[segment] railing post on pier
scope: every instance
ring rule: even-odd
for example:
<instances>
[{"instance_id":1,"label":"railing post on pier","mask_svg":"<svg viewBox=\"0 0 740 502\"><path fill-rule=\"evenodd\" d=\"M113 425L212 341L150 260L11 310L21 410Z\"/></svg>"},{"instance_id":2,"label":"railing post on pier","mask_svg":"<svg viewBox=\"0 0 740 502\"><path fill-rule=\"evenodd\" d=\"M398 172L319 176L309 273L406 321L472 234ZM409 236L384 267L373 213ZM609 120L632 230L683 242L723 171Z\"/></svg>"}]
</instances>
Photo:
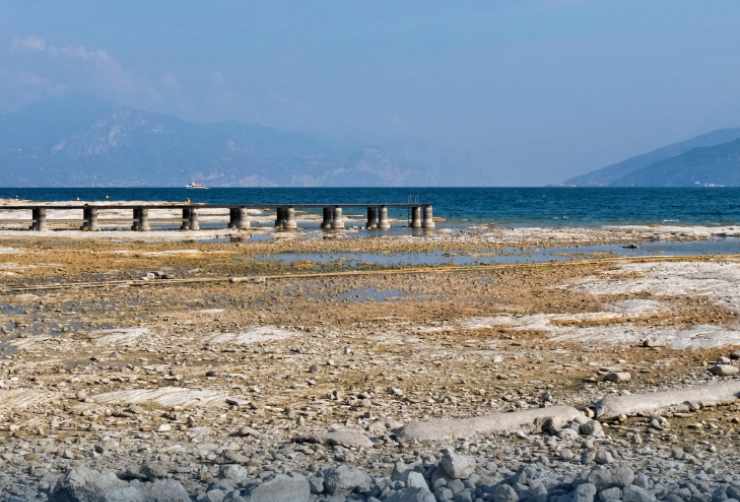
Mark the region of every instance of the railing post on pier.
<instances>
[{"instance_id":1,"label":"railing post on pier","mask_svg":"<svg viewBox=\"0 0 740 502\"><path fill-rule=\"evenodd\" d=\"M332 222L332 230L340 230L345 228L345 222L343 217L342 208L337 206L333 207Z\"/></svg>"},{"instance_id":2,"label":"railing post on pier","mask_svg":"<svg viewBox=\"0 0 740 502\"><path fill-rule=\"evenodd\" d=\"M134 218L132 228L133 231L140 231L142 232L152 230L149 221L149 209L142 207L132 209Z\"/></svg>"},{"instance_id":3,"label":"railing post on pier","mask_svg":"<svg viewBox=\"0 0 740 502\"><path fill-rule=\"evenodd\" d=\"M366 229L370 230L374 230L378 228L378 208L370 205L367 209L367 218Z\"/></svg>"},{"instance_id":4,"label":"railing post on pier","mask_svg":"<svg viewBox=\"0 0 740 502\"><path fill-rule=\"evenodd\" d=\"M421 207L419 206L412 206L411 209L411 220L409 224L410 228L422 228Z\"/></svg>"},{"instance_id":5,"label":"railing post on pier","mask_svg":"<svg viewBox=\"0 0 740 502\"><path fill-rule=\"evenodd\" d=\"M435 223L433 217L433 210L431 205L424 205L423 208L423 212L422 229L435 229Z\"/></svg>"},{"instance_id":6,"label":"railing post on pier","mask_svg":"<svg viewBox=\"0 0 740 502\"><path fill-rule=\"evenodd\" d=\"M389 219L388 209L385 205L378 208L378 229L383 230L387 230L391 228L390 220Z\"/></svg>"},{"instance_id":7,"label":"railing post on pier","mask_svg":"<svg viewBox=\"0 0 740 502\"><path fill-rule=\"evenodd\" d=\"M81 230L86 231L94 231L98 230L98 219L97 208L89 206L85 206L83 209L83 222Z\"/></svg>"},{"instance_id":8,"label":"railing post on pier","mask_svg":"<svg viewBox=\"0 0 740 502\"><path fill-rule=\"evenodd\" d=\"M333 212L333 208L329 207L324 207L322 210L322 217L321 230L329 230L332 228Z\"/></svg>"},{"instance_id":9,"label":"railing post on pier","mask_svg":"<svg viewBox=\"0 0 740 502\"><path fill-rule=\"evenodd\" d=\"M44 231L48 230L47 215L47 210L44 208L32 208L32 221L31 230L38 231Z\"/></svg>"}]
</instances>

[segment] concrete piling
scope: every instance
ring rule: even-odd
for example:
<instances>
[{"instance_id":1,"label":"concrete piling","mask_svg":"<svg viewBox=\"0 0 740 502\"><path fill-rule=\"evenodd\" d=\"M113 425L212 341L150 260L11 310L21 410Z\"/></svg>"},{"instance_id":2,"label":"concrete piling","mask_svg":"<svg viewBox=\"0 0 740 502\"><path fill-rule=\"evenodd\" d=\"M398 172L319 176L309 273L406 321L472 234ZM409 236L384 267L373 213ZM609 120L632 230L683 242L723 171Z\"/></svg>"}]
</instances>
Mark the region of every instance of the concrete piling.
<instances>
[{"instance_id":1,"label":"concrete piling","mask_svg":"<svg viewBox=\"0 0 740 502\"><path fill-rule=\"evenodd\" d=\"M410 208L411 214L411 220L408 227L417 229L422 227L422 212L420 206L414 206Z\"/></svg>"},{"instance_id":2,"label":"concrete piling","mask_svg":"<svg viewBox=\"0 0 740 502\"><path fill-rule=\"evenodd\" d=\"M236 208L230 208L230 220L228 225L230 229L241 230L245 230L250 228L250 222L248 213L247 209L242 207Z\"/></svg>"},{"instance_id":3,"label":"concrete piling","mask_svg":"<svg viewBox=\"0 0 740 502\"><path fill-rule=\"evenodd\" d=\"M284 230L296 230L298 226L296 216L296 211L294 207L289 207L284 210L285 219L284 226L283 225Z\"/></svg>"},{"instance_id":4,"label":"concrete piling","mask_svg":"<svg viewBox=\"0 0 740 502\"><path fill-rule=\"evenodd\" d=\"M142 232L152 230L149 221L149 209L144 207L133 208L133 220L132 231L140 231Z\"/></svg>"},{"instance_id":5,"label":"concrete piling","mask_svg":"<svg viewBox=\"0 0 740 502\"><path fill-rule=\"evenodd\" d=\"M387 230L391 228L390 220L389 219L388 209L385 205L378 208L378 229L383 230Z\"/></svg>"},{"instance_id":6,"label":"concrete piling","mask_svg":"<svg viewBox=\"0 0 740 502\"><path fill-rule=\"evenodd\" d=\"M86 231L94 231L98 230L98 217L97 208L89 206L85 206L83 209L83 222L81 230Z\"/></svg>"},{"instance_id":7,"label":"concrete piling","mask_svg":"<svg viewBox=\"0 0 740 502\"><path fill-rule=\"evenodd\" d=\"M196 208L192 207L184 207L182 211L182 223L181 230L186 231L195 231L200 230L199 219Z\"/></svg>"},{"instance_id":8,"label":"concrete piling","mask_svg":"<svg viewBox=\"0 0 740 502\"><path fill-rule=\"evenodd\" d=\"M340 230L345 228L345 222L343 217L342 208L336 206L333 208L332 227L333 230Z\"/></svg>"},{"instance_id":9,"label":"concrete piling","mask_svg":"<svg viewBox=\"0 0 740 502\"><path fill-rule=\"evenodd\" d=\"M427 229L435 229L435 223L433 217L433 210L431 205L424 205L423 208L423 213L422 228Z\"/></svg>"},{"instance_id":10,"label":"concrete piling","mask_svg":"<svg viewBox=\"0 0 740 502\"><path fill-rule=\"evenodd\" d=\"M329 207L324 207L322 211L322 217L321 230L329 230L332 228L333 212L333 208Z\"/></svg>"},{"instance_id":11,"label":"concrete piling","mask_svg":"<svg viewBox=\"0 0 740 502\"><path fill-rule=\"evenodd\" d=\"M279 207L277 208L276 209L276 214L275 227L278 229L282 229L285 227L285 223L286 217L285 208Z\"/></svg>"},{"instance_id":12,"label":"concrete piling","mask_svg":"<svg viewBox=\"0 0 740 502\"><path fill-rule=\"evenodd\" d=\"M378 228L378 208L370 205L367 209L367 218L366 229L373 230Z\"/></svg>"},{"instance_id":13,"label":"concrete piling","mask_svg":"<svg viewBox=\"0 0 740 502\"><path fill-rule=\"evenodd\" d=\"M200 230L199 219L199 217L196 208L191 208L189 222L189 229L193 231L195 231Z\"/></svg>"},{"instance_id":14,"label":"concrete piling","mask_svg":"<svg viewBox=\"0 0 740 502\"><path fill-rule=\"evenodd\" d=\"M47 209L38 207L40 208L32 208L32 224L31 229L35 231L43 231L48 230L47 215Z\"/></svg>"}]
</instances>

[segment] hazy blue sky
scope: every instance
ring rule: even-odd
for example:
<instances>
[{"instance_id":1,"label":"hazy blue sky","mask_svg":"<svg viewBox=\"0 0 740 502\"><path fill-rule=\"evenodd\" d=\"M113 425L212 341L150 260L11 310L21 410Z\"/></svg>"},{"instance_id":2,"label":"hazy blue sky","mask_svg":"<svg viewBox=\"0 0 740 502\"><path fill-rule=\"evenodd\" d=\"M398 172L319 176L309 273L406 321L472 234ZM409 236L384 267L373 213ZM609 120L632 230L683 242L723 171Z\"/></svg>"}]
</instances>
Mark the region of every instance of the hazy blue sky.
<instances>
[{"instance_id":1,"label":"hazy blue sky","mask_svg":"<svg viewBox=\"0 0 740 502\"><path fill-rule=\"evenodd\" d=\"M422 0L212 1L204 2L175 0L104 2L97 0L5 0L0 3L0 109L9 109L43 96L64 92L91 93L144 109L173 113L192 120L235 120L340 136L417 138L466 151L483 178L463 180L472 184L524 185L550 183L648 149L715 128L740 125L740 3L736 0L640 0L598 1L574 0L448 1Z\"/></svg>"}]
</instances>

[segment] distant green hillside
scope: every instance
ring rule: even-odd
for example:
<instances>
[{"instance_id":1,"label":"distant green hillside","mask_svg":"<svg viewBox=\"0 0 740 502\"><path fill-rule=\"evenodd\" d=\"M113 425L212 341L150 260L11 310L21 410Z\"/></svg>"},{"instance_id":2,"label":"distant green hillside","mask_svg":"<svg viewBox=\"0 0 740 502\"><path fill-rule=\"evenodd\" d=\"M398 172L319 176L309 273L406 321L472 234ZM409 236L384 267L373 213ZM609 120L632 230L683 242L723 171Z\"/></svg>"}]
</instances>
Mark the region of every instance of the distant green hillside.
<instances>
[{"instance_id":1,"label":"distant green hillside","mask_svg":"<svg viewBox=\"0 0 740 502\"><path fill-rule=\"evenodd\" d=\"M734 165L731 159L722 160L723 155L732 155L725 147L740 137L740 127L713 131L691 139L660 148L567 180L564 184L575 186L636 186L640 185L653 186L686 186L698 184L738 185L738 165L736 159ZM712 154L714 147L719 149ZM700 153L693 150L702 150Z\"/></svg>"}]
</instances>

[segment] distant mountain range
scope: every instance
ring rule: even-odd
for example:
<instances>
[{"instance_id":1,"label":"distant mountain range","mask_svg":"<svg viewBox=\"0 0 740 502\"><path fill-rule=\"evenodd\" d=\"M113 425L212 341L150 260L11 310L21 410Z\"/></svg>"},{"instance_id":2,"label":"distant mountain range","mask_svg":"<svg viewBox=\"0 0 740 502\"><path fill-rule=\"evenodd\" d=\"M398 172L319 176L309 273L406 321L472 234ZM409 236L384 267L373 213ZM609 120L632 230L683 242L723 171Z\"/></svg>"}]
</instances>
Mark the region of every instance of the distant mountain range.
<instances>
[{"instance_id":1,"label":"distant mountain range","mask_svg":"<svg viewBox=\"0 0 740 502\"><path fill-rule=\"evenodd\" d=\"M455 155L420 143L397 141L380 144L328 139L314 135L288 132L260 126L235 123L200 124L165 115L141 111L86 97L62 97L36 103L15 112L0 115L0 186L183 186L193 181L213 186L324 186L433 185L445 182L444 172L456 172L448 167L458 164Z\"/></svg>"},{"instance_id":2,"label":"distant mountain range","mask_svg":"<svg viewBox=\"0 0 740 502\"><path fill-rule=\"evenodd\" d=\"M740 128L716 130L689 140L669 145L652 151L568 180L563 184L574 186L619 186L623 187L638 186L667 186L671 187L690 186L740 186Z\"/></svg>"}]
</instances>

